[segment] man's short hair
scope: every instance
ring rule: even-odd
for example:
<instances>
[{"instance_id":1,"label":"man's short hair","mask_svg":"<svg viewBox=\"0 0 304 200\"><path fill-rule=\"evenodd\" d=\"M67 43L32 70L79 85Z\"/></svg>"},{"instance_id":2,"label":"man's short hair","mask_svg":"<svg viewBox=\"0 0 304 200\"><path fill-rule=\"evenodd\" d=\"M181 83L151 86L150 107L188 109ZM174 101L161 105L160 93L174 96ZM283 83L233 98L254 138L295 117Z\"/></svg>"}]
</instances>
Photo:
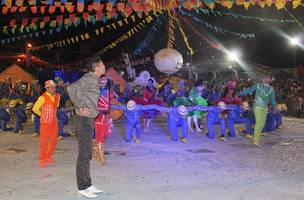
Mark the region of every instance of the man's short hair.
<instances>
[{"instance_id":1,"label":"man's short hair","mask_svg":"<svg viewBox=\"0 0 304 200\"><path fill-rule=\"evenodd\" d=\"M96 68L98 63L102 62L103 64L103 62L100 57L97 57L90 59L87 64L88 68L89 71L94 72Z\"/></svg>"}]
</instances>

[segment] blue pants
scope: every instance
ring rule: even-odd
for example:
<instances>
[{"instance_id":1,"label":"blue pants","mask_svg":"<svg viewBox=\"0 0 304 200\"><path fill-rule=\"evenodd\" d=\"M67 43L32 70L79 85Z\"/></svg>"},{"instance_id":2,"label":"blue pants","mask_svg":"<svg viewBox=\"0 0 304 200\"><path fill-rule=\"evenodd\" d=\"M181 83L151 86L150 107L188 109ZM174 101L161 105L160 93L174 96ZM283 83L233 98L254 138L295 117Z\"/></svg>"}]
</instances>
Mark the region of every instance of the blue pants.
<instances>
[{"instance_id":1,"label":"blue pants","mask_svg":"<svg viewBox=\"0 0 304 200\"><path fill-rule=\"evenodd\" d=\"M175 118L173 119L169 117L168 122L168 128L171 134L172 139L173 141L177 141L178 140L178 136L177 129L178 127L182 127L182 138L186 138L188 133L188 124L186 119L180 118Z\"/></svg>"},{"instance_id":2,"label":"blue pants","mask_svg":"<svg viewBox=\"0 0 304 200\"><path fill-rule=\"evenodd\" d=\"M2 119L0 119L0 127L2 131L11 131L14 129L12 128L7 128L7 126L8 120Z\"/></svg>"},{"instance_id":3,"label":"blue pants","mask_svg":"<svg viewBox=\"0 0 304 200\"><path fill-rule=\"evenodd\" d=\"M263 132L270 132L274 130L275 128L275 124L276 126L275 122L275 118L272 112L271 114L270 111L267 115L267 116L264 128L263 127Z\"/></svg>"},{"instance_id":4,"label":"blue pants","mask_svg":"<svg viewBox=\"0 0 304 200\"><path fill-rule=\"evenodd\" d=\"M22 119L20 117L16 116L16 123L14 129L14 133L17 133L21 130L23 130L22 123Z\"/></svg>"},{"instance_id":5,"label":"blue pants","mask_svg":"<svg viewBox=\"0 0 304 200\"><path fill-rule=\"evenodd\" d=\"M134 127L136 131L136 138L139 139L141 134L141 128L140 121L137 121L132 123L127 121L126 124L126 142L130 142L132 139Z\"/></svg>"},{"instance_id":6,"label":"blue pants","mask_svg":"<svg viewBox=\"0 0 304 200\"><path fill-rule=\"evenodd\" d=\"M62 120L58 120L58 135L63 137L67 137L71 135L65 132L64 131L64 121Z\"/></svg>"},{"instance_id":7,"label":"blue pants","mask_svg":"<svg viewBox=\"0 0 304 200\"><path fill-rule=\"evenodd\" d=\"M275 114L275 125L276 123L275 127L276 129L280 127L280 125L281 127L283 123L282 118L282 114L279 112Z\"/></svg>"},{"instance_id":8,"label":"blue pants","mask_svg":"<svg viewBox=\"0 0 304 200\"><path fill-rule=\"evenodd\" d=\"M206 135L208 138L213 139L215 138L215 134L214 125L219 124L220 124L220 131L221 135L224 135L225 133L225 119L218 118L216 119L208 120L207 118L206 123L207 121L208 134Z\"/></svg>"},{"instance_id":9,"label":"blue pants","mask_svg":"<svg viewBox=\"0 0 304 200\"><path fill-rule=\"evenodd\" d=\"M234 124L239 124L243 123L245 124L245 128L246 134L253 134L253 130L252 126L253 124L251 119L247 118L241 118L243 117L236 119L228 119L227 121L229 128L229 136L231 137L235 137L235 131Z\"/></svg>"},{"instance_id":10,"label":"blue pants","mask_svg":"<svg viewBox=\"0 0 304 200\"><path fill-rule=\"evenodd\" d=\"M34 115L34 132L38 134L40 134L40 118L38 116Z\"/></svg>"}]
</instances>

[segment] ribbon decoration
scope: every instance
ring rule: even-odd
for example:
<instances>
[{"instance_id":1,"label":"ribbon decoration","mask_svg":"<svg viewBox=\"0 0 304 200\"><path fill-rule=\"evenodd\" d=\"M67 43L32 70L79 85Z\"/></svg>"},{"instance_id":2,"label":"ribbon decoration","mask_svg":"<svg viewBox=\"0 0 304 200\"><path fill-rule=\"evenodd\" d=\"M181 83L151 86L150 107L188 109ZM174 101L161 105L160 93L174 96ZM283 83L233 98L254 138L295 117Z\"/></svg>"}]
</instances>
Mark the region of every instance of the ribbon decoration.
<instances>
[{"instance_id":1,"label":"ribbon decoration","mask_svg":"<svg viewBox=\"0 0 304 200\"><path fill-rule=\"evenodd\" d=\"M200 37L205 40L207 44L213 48L217 49L221 49L221 45L219 44L217 44L211 41L205 36L198 31L195 27L193 27L187 19L180 17L180 19L182 19L193 31L195 33Z\"/></svg>"},{"instance_id":2,"label":"ribbon decoration","mask_svg":"<svg viewBox=\"0 0 304 200\"><path fill-rule=\"evenodd\" d=\"M195 12L199 13L201 12L208 16L211 14L215 16L224 16L222 15L230 16L236 19L244 19L257 20L263 22L281 23L293 23L297 22L295 20L281 19L262 18L261 17L251 16L243 15L230 12L226 12L215 10L206 9L202 8L199 8L195 10L197 11Z\"/></svg>"},{"instance_id":3,"label":"ribbon decoration","mask_svg":"<svg viewBox=\"0 0 304 200\"><path fill-rule=\"evenodd\" d=\"M173 48L173 44L175 40L174 33L175 27L174 23L176 16L174 15L173 14L171 11L168 11L169 16L168 31L168 37L167 48Z\"/></svg>"},{"instance_id":4,"label":"ribbon decoration","mask_svg":"<svg viewBox=\"0 0 304 200\"><path fill-rule=\"evenodd\" d=\"M148 47L151 42L152 41L155 34L161 26L162 25L162 21L165 19L165 15L162 15L161 19L157 18L153 25L152 26L150 30L143 41L142 42L141 41L139 45L131 54L135 56L141 54L144 49Z\"/></svg>"},{"instance_id":5,"label":"ribbon decoration","mask_svg":"<svg viewBox=\"0 0 304 200\"><path fill-rule=\"evenodd\" d=\"M178 27L182 35L187 48L189 51L191 56L192 54L193 56L194 51L193 53L193 50L189 44L188 39L183 29L182 28L181 24L180 23L179 19L177 19L175 20L178 25Z\"/></svg>"},{"instance_id":6,"label":"ribbon decoration","mask_svg":"<svg viewBox=\"0 0 304 200\"><path fill-rule=\"evenodd\" d=\"M213 26L213 25L202 20L195 16L190 13L184 11L180 9L179 12L184 16L192 17L193 20L203 25L207 28L218 33L227 33L232 35L235 36L239 37L243 39L253 39L255 38L255 34L253 33L241 33L228 30L221 28L217 26Z\"/></svg>"}]
</instances>

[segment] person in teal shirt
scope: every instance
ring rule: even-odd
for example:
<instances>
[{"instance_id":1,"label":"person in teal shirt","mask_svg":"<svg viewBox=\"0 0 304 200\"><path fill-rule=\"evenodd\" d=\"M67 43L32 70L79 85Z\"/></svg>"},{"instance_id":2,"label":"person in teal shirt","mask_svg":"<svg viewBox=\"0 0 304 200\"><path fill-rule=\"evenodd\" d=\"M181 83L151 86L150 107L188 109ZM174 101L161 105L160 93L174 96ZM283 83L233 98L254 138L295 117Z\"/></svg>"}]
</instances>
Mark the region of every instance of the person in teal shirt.
<instances>
[{"instance_id":1,"label":"person in teal shirt","mask_svg":"<svg viewBox=\"0 0 304 200\"><path fill-rule=\"evenodd\" d=\"M274 109L276 110L277 105L275 99L275 92L272 86L270 86L271 78L268 76L264 76L261 83L256 84L249 88L244 90L239 93L239 96L245 96L254 92L255 92L255 97L253 107L255 118L255 123L254 132L253 143L258 146L261 146L260 140L261 132L265 124L266 119L268 110L268 105L270 102Z\"/></svg>"}]
</instances>

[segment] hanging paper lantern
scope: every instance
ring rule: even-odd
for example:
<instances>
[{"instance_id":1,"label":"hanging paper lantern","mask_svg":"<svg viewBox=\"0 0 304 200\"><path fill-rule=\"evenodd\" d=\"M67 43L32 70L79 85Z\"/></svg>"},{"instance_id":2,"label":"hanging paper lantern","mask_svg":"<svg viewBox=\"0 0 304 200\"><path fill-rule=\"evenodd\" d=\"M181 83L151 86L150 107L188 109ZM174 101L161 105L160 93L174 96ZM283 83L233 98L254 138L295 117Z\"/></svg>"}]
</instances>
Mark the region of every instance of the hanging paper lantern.
<instances>
[{"instance_id":1,"label":"hanging paper lantern","mask_svg":"<svg viewBox=\"0 0 304 200\"><path fill-rule=\"evenodd\" d=\"M175 49L165 48L156 53L154 57L154 63L157 69L161 72L167 73L169 74L177 72L182 66L183 64L183 58L181 54L176 50Z\"/></svg>"}]
</instances>

